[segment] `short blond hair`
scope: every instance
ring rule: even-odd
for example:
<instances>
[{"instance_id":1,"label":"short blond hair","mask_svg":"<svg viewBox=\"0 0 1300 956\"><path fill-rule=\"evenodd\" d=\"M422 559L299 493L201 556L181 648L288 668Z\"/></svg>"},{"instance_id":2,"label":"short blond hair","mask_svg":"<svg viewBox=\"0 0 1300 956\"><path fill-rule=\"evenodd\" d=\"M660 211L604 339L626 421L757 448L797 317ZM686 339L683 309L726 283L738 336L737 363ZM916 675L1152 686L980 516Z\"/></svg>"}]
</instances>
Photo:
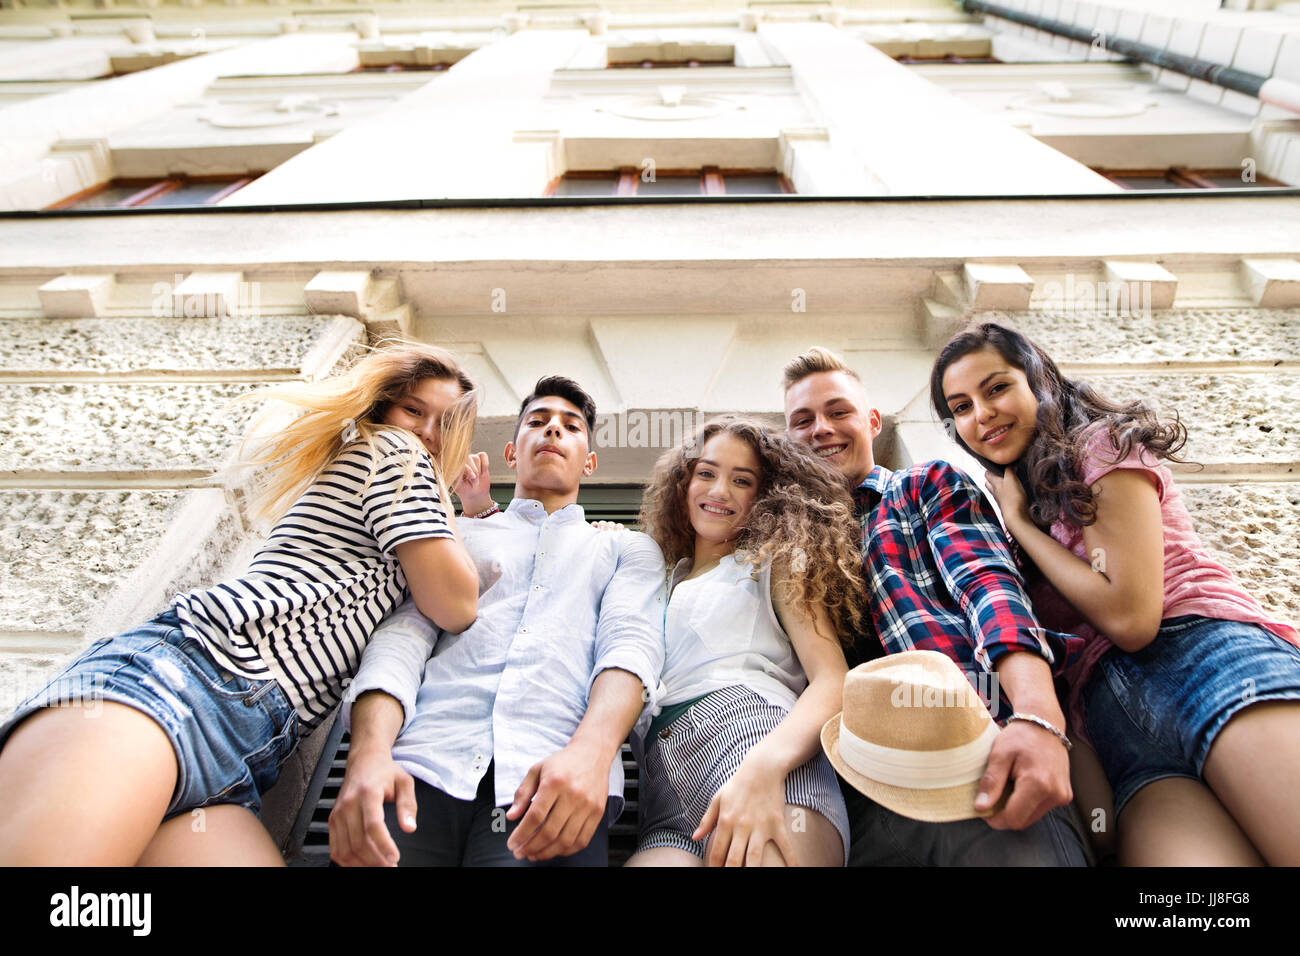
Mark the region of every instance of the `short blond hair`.
<instances>
[{"instance_id":1,"label":"short blond hair","mask_svg":"<svg viewBox=\"0 0 1300 956\"><path fill-rule=\"evenodd\" d=\"M862 380L856 371L849 367L839 355L823 347L813 346L790 361L783 369L783 389L787 391L800 381L811 375L824 372L843 372L862 384Z\"/></svg>"}]
</instances>

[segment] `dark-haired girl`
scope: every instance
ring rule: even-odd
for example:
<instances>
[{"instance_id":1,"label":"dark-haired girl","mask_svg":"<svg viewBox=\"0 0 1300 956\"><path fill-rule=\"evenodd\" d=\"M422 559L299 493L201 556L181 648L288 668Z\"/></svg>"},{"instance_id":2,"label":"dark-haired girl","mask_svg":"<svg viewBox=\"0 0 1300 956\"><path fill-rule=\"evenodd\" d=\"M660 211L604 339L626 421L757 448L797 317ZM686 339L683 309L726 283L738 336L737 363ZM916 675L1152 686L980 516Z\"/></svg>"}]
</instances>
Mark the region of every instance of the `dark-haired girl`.
<instances>
[{"instance_id":1,"label":"dark-haired girl","mask_svg":"<svg viewBox=\"0 0 1300 956\"><path fill-rule=\"evenodd\" d=\"M1175 460L1187 436L1180 422L1161 422L1145 404L1110 402L1086 384L1065 379L1045 352L1017 332L991 323L957 335L940 353L931 375L931 403L941 419L952 421L955 440L988 468L987 484L1024 556L1066 603L1075 620L1052 622L1084 636L1087 650L1069 673L1071 726L1091 739L1114 790L1121 863L1159 865L1300 864L1300 648L1296 628L1272 618L1204 549L1164 460Z\"/></svg>"},{"instance_id":2,"label":"dark-haired girl","mask_svg":"<svg viewBox=\"0 0 1300 956\"><path fill-rule=\"evenodd\" d=\"M675 568L665 631L667 647L661 712L640 739L642 827L635 865L843 865L848 847L848 819L836 778L820 747L820 728L839 709L846 666L839 635L855 633L866 603L849 494L838 474L798 445L754 421L729 416L711 421L693 441L664 455L643 500L641 522Z\"/></svg>"}]
</instances>

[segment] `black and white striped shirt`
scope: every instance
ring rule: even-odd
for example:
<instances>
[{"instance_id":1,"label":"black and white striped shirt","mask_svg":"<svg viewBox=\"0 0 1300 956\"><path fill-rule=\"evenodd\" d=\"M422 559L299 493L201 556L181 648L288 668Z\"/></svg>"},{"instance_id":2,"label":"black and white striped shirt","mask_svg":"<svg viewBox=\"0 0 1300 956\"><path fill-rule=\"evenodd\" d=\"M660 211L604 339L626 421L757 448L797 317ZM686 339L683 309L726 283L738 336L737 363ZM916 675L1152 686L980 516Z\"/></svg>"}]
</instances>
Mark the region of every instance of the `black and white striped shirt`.
<instances>
[{"instance_id":1,"label":"black and white striped shirt","mask_svg":"<svg viewBox=\"0 0 1300 956\"><path fill-rule=\"evenodd\" d=\"M220 666L253 679L274 678L295 707L305 731L313 729L335 708L359 663L362 651L377 623L408 595L407 581L393 550L398 544L419 538L453 538L439 496L431 460L421 450L407 480L404 475L415 451L396 437L379 433L372 446L360 440L347 445L276 526L244 576L208 589L177 595L172 602L185 634L203 641ZM364 486L375 461L373 479Z\"/></svg>"}]
</instances>

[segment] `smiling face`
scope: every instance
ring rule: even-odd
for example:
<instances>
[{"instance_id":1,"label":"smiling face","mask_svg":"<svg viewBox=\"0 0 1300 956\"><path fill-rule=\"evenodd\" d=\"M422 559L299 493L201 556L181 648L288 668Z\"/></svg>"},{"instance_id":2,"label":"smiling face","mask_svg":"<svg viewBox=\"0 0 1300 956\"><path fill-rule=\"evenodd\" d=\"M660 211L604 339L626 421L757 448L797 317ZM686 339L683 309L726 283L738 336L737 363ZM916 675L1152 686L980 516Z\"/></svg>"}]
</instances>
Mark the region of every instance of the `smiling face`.
<instances>
[{"instance_id":1,"label":"smiling face","mask_svg":"<svg viewBox=\"0 0 1300 956\"><path fill-rule=\"evenodd\" d=\"M517 470L517 496L543 501L548 495L576 495L580 479L595 472L596 454L589 451L589 438L586 421L580 409L568 400L555 396L541 396L531 402L521 416L514 441L507 443L504 456L507 466Z\"/></svg>"},{"instance_id":2,"label":"smiling face","mask_svg":"<svg viewBox=\"0 0 1300 956\"><path fill-rule=\"evenodd\" d=\"M742 531L758 493L761 477L761 466L754 450L745 440L724 431L716 434L705 443L686 490L686 503L690 522L698 541L721 544L734 540Z\"/></svg>"},{"instance_id":3,"label":"smiling face","mask_svg":"<svg viewBox=\"0 0 1300 956\"><path fill-rule=\"evenodd\" d=\"M972 452L1000 465L1009 465L1019 460L1028 449L1036 434L1038 402L1023 372L1012 364L995 349L984 348L966 354L949 365L942 378L943 395L958 434Z\"/></svg>"},{"instance_id":4,"label":"smiling face","mask_svg":"<svg viewBox=\"0 0 1300 956\"><path fill-rule=\"evenodd\" d=\"M390 405L381 418L382 423L405 429L415 434L436 461L441 449L441 427L443 413L461 397L461 386L453 379L426 378L417 383L405 396Z\"/></svg>"},{"instance_id":5,"label":"smiling face","mask_svg":"<svg viewBox=\"0 0 1300 956\"><path fill-rule=\"evenodd\" d=\"M882 428L880 412L870 407L862 383L843 371L812 373L790 386L784 399L788 437L810 446L817 455L834 466L857 486L868 476L875 466L872 443Z\"/></svg>"}]
</instances>

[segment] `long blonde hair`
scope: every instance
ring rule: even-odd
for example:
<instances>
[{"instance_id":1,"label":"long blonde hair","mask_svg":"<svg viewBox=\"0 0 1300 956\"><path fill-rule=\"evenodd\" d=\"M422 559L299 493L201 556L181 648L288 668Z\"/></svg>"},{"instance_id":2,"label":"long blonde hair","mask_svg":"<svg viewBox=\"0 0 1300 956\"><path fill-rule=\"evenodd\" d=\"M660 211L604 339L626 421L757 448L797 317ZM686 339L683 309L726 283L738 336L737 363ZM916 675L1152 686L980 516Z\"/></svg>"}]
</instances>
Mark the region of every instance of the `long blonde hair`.
<instances>
[{"instance_id":1,"label":"long blonde hair","mask_svg":"<svg viewBox=\"0 0 1300 956\"><path fill-rule=\"evenodd\" d=\"M416 454L409 457L403 484L410 481L418 454L426 451L414 434L381 421L388 408L426 379L452 380L460 387L461 395L442 415L440 453L432 459L443 506L452 508L447 489L459 480L468 458L480 392L450 351L430 345L406 341L384 342L345 373L317 382L274 386L241 396L235 401L275 400L306 410L269 439L256 438L259 428L279 415L272 404L265 405L241 445L240 469L268 465L268 473L251 492L250 512L256 518L273 522L283 515L340 452L350 425L355 427L357 437L371 445L379 431L402 440ZM252 440L260 442L257 452L246 454Z\"/></svg>"}]
</instances>

